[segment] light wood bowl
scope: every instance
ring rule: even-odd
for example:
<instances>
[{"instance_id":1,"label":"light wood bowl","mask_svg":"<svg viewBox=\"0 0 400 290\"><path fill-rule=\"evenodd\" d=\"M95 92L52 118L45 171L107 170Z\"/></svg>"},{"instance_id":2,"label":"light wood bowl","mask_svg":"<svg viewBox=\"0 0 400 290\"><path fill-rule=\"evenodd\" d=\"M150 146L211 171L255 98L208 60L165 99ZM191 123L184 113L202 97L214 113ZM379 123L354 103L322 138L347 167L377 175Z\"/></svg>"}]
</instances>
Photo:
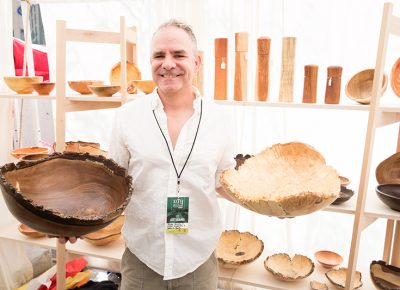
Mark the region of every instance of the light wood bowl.
<instances>
[{"instance_id":1,"label":"light wood bowl","mask_svg":"<svg viewBox=\"0 0 400 290\"><path fill-rule=\"evenodd\" d=\"M32 238L42 238L42 237L46 236L46 234L41 232L39 232L29 227L24 224L20 223L18 227L19 232L21 232L23 234Z\"/></svg>"},{"instance_id":2,"label":"light wood bowl","mask_svg":"<svg viewBox=\"0 0 400 290\"><path fill-rule=\"evenodd\" d=\"M340 194L340 180L337 172L333 167L325 165L325 160L322 155L309 145L297 142L282 144L277 144L246 160L237 170L233 169L224 171L221 175L220 181L226 193L240 205L255 212L266 215L281 217L292 217L311 213L330 205Z\"/></svg>"},{"instance_id":3,"label":"light wood bowl","mask_svg":"<svg viewBox=\"0 0 400 290\"><path fill-rule=\"evenodd\" d=\"M25 147L23 148L19 148L12 151L11 154L14 158L21 160L24 157L28 155L47 154L49 154L50 150L49 148L45 147Z\"/></svg>"},{"instance_id":4,"label":"light wood bowl","mask_svg":"<svg viewBox=\"0 0 400 290\"><path fill-rule=\"evenodd\" d=\"M376 178L379 184L396 184L400 183L400 152L397 152L379 163L377 167L375 172Z\"/></svg>"},{"instance_id":5,"label":"light wood bowl","mask_svg":"<svg viewBox=\"0 0 400 290\"><path fill-rule=\"evenodd\" d=\"M395 266L389 265L384 261L380 260L381 261L372 261L370 265L370 275L373 282L377 289L387 290L400 289L400 268Z\"/></svg>"},{"instance_id":6,"label":"light wood bowl","mask_svg":"<svg viewBox=\"0 0 400 290\"><path fill-rule=\"evenodd\" d=\"M53 82L34 82L36 83L32 83L32 86L35 91L40 95L48 95L52 92L55 87L55 83Z\"/></svg>"},{"instance_id":7,"label":"light wood bowl","mask_svg":"<svg viewBox=\"0 0 400 290\"><path fill-rule=\"evenodd\" d=\"M330 282L338 288L341 289L345 289L347 270L347 268L341 268L337 269L332 269L325 273L325 275ZM357 289L363 286L361 279L362 279L362 277L361 272L357 271L356 271L354 279L354 288L352 289Z\"/></svg>"},{"instance_id":8,"label":"light wood bowl","mask_svg":"<svg viewBox=\"0 0 400 290\"><path fill-rule=\"evenodd\" d=\"M0 168L0 185L3 196L9 210L19 221L35 230L54 236L82 236L101 229L108 225L121 215L128 203L133 192L132 179L127 173L126 169L122 168L111 159L107 159L102 156L93 156L88 154L68 153L55 153L44 159L28 163L24 162L6 164Z\"/></svg>"},{"instance_id":9,"label":"light wood bowl","mask_svg":"<svg viewBox=\"0 0 400 290\"><path fill-rule=\"evenodd\" d=\"M27 76L7 76L9 77L4 77L4 80L6 84L10 89L19 94L31 94L34 90L32 83L38 82L42 82L44 77L40 76L35 76L31 77Z\"/></svg>"},{"instance_id":10,"label":"light wood bowl","mask_svg":"<svg viewBox=\"0 0 400 290\"><path fill-rule=\"evenodd\" d=\"M68 141L70 142L66 142L66 146L65 151L68 152L84 153L88 153L91 155L101 155L107 158L108 152L101 149L99 143L90 142L78 141Z\"/></svg>"},{"instance_id":11,"label":"light wood bowl","mask_svg":"<svg viewBox=\"0 0 400 290\"><path fill-rule=\"evenodd\" d=\"M314 265L312 261L308 257L301 255L294 255L292 259L288 254L280 253L268 256L264 262L264 266L267 271L271 273L274 277L280 280L287 281L293 281L305 278L312 274L314 270Z\"/></svg>"},{"instance_id":12,"label":"light wood bowl","mask_svg":"<svg viewBox=\"0 0 400 290\"><path fill-rule=\"evenodd\" d=\"M392 67L391 72L390 79L391 77L391 85L392 89L396 95L396 96L400 97L400 58L397 60Z\"/></svg>"},{"instance_id":13,"label":"light wood bowl","mask_svg":"<svg viewBox=\"0 0 400 290\"><path fill-rule=\"evenodd\" d=\"M136 87L136 89L146 94L152 93L156 87L157 86L155 82L152 80L134 80L128 84L128 91L134 91Z\"/></svg>"},{"instance_id":14,"label":"light wood bowl","mask_svg":"<svg viewBox=\"0 0 400 290\"><path fill-rule=\"evenodd\" d=\"M250 263L257 259L262 253L264 248L263 242L256 236L248 232L240 232L236 230L230 230L223 232L219 240L216 251L217 258L221 266L225 268L236 268L242 265Z\"/></svg>"},{"instance_id":15,"label":"light wood bowl","mask_svg":"<svg viewBox=\"0 0 400 290\"><path fill-rule=\"evenodd\" d=\"M68 81L68 83L71 89L81 94L90 94L93 93L89 90L88 85L101 85L105 82L98 80L82 80L78 81Z\"/></svg>"},{"instance_id":16,"label":"light wood bowl","mask_svg":"<svg viewBox=\"0 0 400 290\"><path fill-rule=\"evenodd\" d=\"M118 85L88 85L89 90L99 97L110 97L116 93L120 90L120 86Z\"/></svg>"},{"instance_id":17,"label":"light wood bowl","mask_svg":"<svg viewBox=\"0 0 400 290\"><path fill-rule=\"evenodd\" d=\"M324 283L323 283L316 281L312 280L314 281L310 281L310 288L313 290L328 290L328 286Z\"/></svg>"},{"instance_id":18,"label":"light wood bowl","mask_svg":"<svg viewBox=\"0 0 400 290\"><path fill-rule=\"evenodd\" d=\"M32 154L30 155L26 155L19 159L22 161L29 162L35 161L46 158L50 154Z\"/></svg>"},{"instance_id":19,"label":"light wood bowl","mask_svg":"<svg viewBox=\"0 0 400 290\"><path fill-rule=\"evenodd\" d=\"M127 74L127 84L128 84L134 80L140 80L141 78L141 73L138 67L133 63L128 61L126 62ZM110 74L110 83L113 85L121 85L121 62L117 62L111 69ZM128 93L132 94L137 92L135 86L134 88L128 89Z\"/></svg>"},{"instance_id":20,"label":"light wood bowl","mask_svg":"<svg viewBox=\"0 0 400 290\"><path fill-rule=\"evenodd\" d=\"M80 238L84 239L87 242L97 246L102 246L112 242L119 239L121 235L121 230L125 219L125 215L121 215L114 221L104 228L92 233L85 235Z\"/></svg>"},{"instance_id":21,"label":"light wood bowl","mask_svg":"<svg viewBox=\"0 0 400 290\"><path fill-rule=\"evenodd\" d=\"M340 181L341 185L341 186L346 187L351 183L349 182L351 182L349 178L343 176L339 176Z\"/></svg>"},{"instance_id":22,"label":"light wood bowl","mask_svg":"<svg viewBox=\"0 0 400 290\"><path fill-rule=\"evenodd\" d=\"M374 69L368 69L361 71L354 75L347 83L345 89L346 95L351 99L361 104L369 104L371 100L374 75ZM382 84L382 96L386 90L387 86L388 80L387 74L384 74Z\"/></svg>"},{"instance_id":23,"label":"light wood bowl","mask_svg":"<svg viewBox=\"0 0 400 290\"><path fill-rule=\"evenodd\" d=\"M338 254L334 252L325 250L321 250L314 253L314 255L317 261L325 268L329 269L335 267L339 265L343 262L343 258Z\"/></svg>"}]
</instances>

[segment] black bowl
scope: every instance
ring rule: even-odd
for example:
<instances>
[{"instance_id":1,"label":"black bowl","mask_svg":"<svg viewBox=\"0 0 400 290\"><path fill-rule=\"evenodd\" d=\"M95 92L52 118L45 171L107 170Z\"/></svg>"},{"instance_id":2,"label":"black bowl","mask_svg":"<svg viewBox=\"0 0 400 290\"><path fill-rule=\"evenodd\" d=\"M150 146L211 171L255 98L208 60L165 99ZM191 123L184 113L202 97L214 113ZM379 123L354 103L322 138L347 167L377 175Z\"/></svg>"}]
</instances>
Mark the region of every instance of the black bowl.
<instances>
[{"instance_id":1,"label":"black bowl","mask_svg":"<svg viewBox=\"0 0 400 290\"><path fill-rule=\"evenodd\" d=\"M381 184L383 185L378 185L376 188L376 192L380 200L389 207L394 210L399 211L400 211L400 184Z\"/></svg>"},{"instance_id":2,"label":"black bowl","mask_svg":"<svg viewBox=\"0 0 400 290\"><path fill-rule=\"evenodd\" d=\"M343 186L341 186L341 190L339 196L336 200L332 202L333 205L337 205L343 203L347 201L354 195L354 191Z\"/></svg>"},{"instance_id":3,"label":"black bowl","mask_svg":"<svg viewBox=\"0 0 400 290\"><path fill-rule=\"evenodd\" d=\"M395 290L400 289L400 284L394 280L400 276L400 268L386 264L386 261L372 261L370 265L370 275L373 282L377 289L388 290Z\"/></svg>"}]
</instances>

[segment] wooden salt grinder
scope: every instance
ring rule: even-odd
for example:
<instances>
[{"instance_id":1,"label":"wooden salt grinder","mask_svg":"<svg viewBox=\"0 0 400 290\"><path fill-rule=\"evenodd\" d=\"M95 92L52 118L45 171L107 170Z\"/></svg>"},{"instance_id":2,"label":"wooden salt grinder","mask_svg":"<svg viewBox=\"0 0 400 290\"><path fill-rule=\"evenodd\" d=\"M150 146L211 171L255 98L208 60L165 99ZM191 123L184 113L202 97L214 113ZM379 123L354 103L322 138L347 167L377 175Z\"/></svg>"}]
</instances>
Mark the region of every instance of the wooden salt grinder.
<instances>
[{"instance_id":1,"label":"wooden salt grinder","mask_svg":"<svg viewBox=\"0 0 400 290\"><path fill-rule=\"evenodd\" d=\"M326 84L325 101L326 104L339 104L340 101L341 83L342 67L338 66L329 66L327 69L327 80Z\"/></svg>"},{"instance_id":2,"label":"wooden salt grinder","mask_svg":"<svg viewBox=\"0 0 400 290\"><path fill-rule=\"evenodd\" d=\"M284 37L282 40L282 53L281 74L280 81L279 102L292 102L293 100L294 71L295 60L296 38L294 37Z\"/></svg>"},{"instance_id":3,"label":"wooden salt grinder","mask_svg":"<svg viewBox=\"0 0 400 290\"><path fill-rule=\"evenodd\" d=\"M227 93L228 61L228 38L215 38L215 70L214 93L214 100L227 100Z\"/></svg>"},{"instance_id":4,"label":"wooden salt grinder","mask_svg":"<svg viewBox=\"0 0 400 290\"><path fill-rule=\"evenodd\" d=\"M247 98L247 62L248 42L248 38L249 34L246 32L242 32L240 33L235 33L235 68L234 91L234 100L239 101L245 101Z\"/></svg>"},{"instance_id":5,"label":"wooden salt grinder","mask_svg":"<svg viewBox=\"0 0 400 290\"><path fill-rule=\"evenodd\" d=\"M305 65L304 68L304 78L303 99L303 103L316 103L317 86L318 74L318 66L316 65Z\"/></svg>"},{"instance_id":6,"label":"wooden salt grinder","mask_svg":"<svg viewBox=\"0 0 400 290\"><path fill-rule=\"evenodd\" d=\"M269 92L269 65L270 49L270 45L271 39L266 37L262 37L257 39L257 56L256 79L256 99L259 101L267 101Z\"/></svg>"}]
</instances>

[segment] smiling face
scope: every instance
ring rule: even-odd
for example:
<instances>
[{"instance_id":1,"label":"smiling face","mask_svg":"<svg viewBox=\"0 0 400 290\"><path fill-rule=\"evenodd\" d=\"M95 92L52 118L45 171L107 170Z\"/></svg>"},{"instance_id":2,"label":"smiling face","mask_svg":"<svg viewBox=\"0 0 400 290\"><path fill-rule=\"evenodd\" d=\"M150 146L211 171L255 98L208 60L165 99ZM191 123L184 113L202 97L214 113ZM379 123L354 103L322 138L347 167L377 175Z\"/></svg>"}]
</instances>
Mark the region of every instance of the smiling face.
<instances>
[{"instance_id":1,"label":"smiling face","mask_svg":"<svg viewBox=\"0 0 400 290\"><path fill-rule=\"evenodd\" d=\"M157 84L160 96L179 96L188 95L192 96L192 81L195 75L198 71L201 64L199 56L195 55L195 45L187 33L182 29L172 26L168 26L160 29L153 37L151 55L151 66L153 79Z\"/></svg>"}]
</instances>

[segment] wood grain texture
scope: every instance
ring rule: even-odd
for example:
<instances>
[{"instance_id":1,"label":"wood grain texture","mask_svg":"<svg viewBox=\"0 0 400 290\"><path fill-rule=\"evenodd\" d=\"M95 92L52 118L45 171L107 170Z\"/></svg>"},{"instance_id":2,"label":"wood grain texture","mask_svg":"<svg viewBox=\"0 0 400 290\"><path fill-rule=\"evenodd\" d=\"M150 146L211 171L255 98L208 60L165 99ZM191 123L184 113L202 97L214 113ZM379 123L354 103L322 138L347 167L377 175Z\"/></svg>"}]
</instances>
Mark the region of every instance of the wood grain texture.
<instances>
[{"instance_id":1,"label":"wood grain texture","mask_svg":"<svg viewBox=\"0 0 400 290\"><path fill-rule=\"evenodd\" d=\"M280 81L279 102L292 102L293 100L294 71L295 65L296 37L284 37L282 40L282 55L281 74Z\"/></svg>"},{"instance_id":2,"label":"wood grain texture","mask_svg":"<svg viewBox=\"0 0 400 290\"><path fill-rule=\"evenodd\" d=\"M266 37L262 37L257 40L257 55L256 78L256 100L261 101L267 101L269 92L269 69L270 47L271 39Z\"/></svg>"},{"instance_id":3,"label":"wood grain texture","mask_svg":"<svg viewBox=\"0 0 400 290\"><path fill-rule=\"evenodd\" d=\"M343 68L339 66L329 66L327 69L327 79L326 84L325 99L325 103L328 104L339 104L340 100L341 86L341 80L342 72Z\"/></svg>"},{"instance_id":4,"label":"wood grain texture","mask_svg":"<svg viewBox=\"0 0 400 290\"><path fill-rule=\"evenodd\" d=\"M316 65L305 65L304 70L304 77L303 98L303 103L316 103L317 97L317 92L318 70L318 66Z\"/></svg>"},{"instance_id":5,"label":"wood grain texture","mask_svg":"<svg viewBox=\"0 0 400 290\"><path fill-rule=\"evenodd\" d=\"M234 91L234 100L239 101L243 101L247 100L247 60L248 42L248 38L249 34L245 32L235 33L235 68Z\"/></svg>"},{"instance_id":6,"label":"wood grain texture","mask_svg":"<svg viewBox=\"0 0 400 290\"><path fill-rule=\"evenodd\" d=\"M228 76L228 38L216 38L215 41L215 66L214 97L215 100L227 100Z\"/></svg>"}]
</instances>

